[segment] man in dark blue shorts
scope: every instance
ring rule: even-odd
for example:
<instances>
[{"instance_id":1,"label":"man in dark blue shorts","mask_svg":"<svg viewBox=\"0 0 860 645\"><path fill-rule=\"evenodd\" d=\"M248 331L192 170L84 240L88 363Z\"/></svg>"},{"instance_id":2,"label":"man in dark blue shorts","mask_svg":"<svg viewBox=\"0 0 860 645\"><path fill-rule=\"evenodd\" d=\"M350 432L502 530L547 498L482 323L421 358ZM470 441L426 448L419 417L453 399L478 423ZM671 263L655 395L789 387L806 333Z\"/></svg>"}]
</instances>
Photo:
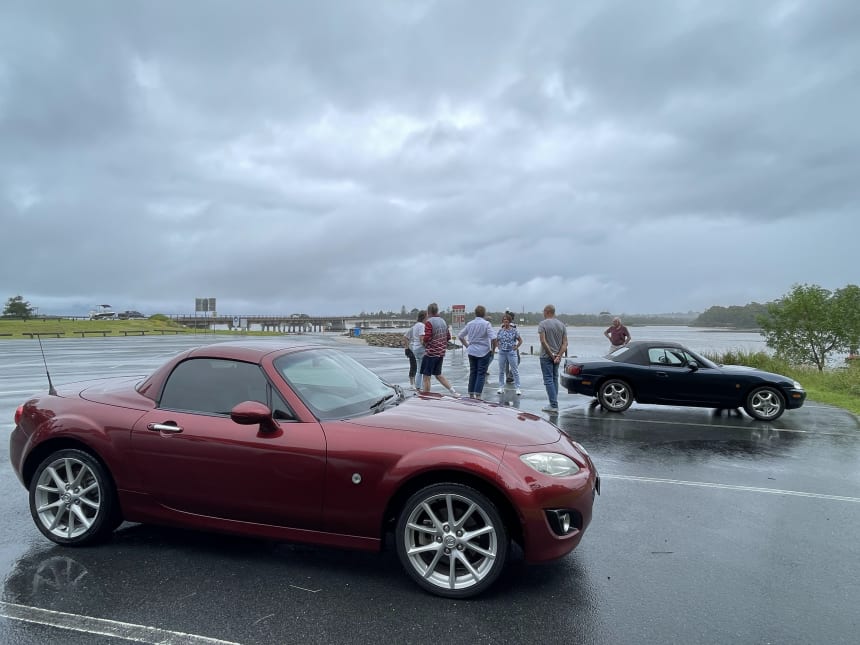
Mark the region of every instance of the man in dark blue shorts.
<instances>
[{"instance_id":1,"label":"man in dark blue shorts","mask_svg":"<svg viewBox=\"0 0 860 645\"><path fill-rule=\"evenodd\" d=\"M425 322L425 332L423 338L425 353L421 366L420 372L423 377L423 385L422 392L430 392L430 375L434 376L453 396L459 396L442 373L442 367L450 336L447 324L438 314L438 303L430 303L427 308L427 318Z\"/></svg>"}]
</instances>

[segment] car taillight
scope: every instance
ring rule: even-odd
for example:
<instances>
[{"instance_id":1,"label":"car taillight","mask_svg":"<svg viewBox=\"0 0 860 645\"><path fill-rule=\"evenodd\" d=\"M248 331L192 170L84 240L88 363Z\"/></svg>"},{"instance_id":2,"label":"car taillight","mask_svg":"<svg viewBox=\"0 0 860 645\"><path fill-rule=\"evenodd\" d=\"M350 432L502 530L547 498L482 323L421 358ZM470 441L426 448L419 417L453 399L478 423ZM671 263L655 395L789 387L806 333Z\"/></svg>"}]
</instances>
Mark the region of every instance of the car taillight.
<instances>
[{"instance_id":1,"label":"car taillight","mask_svg":"<svg viewBox=\"0 0 860 645\"><path fill-rule=\"evenodd\" d=\"M23 414L24 407L23 404L18 406L15 412L14 417L14 421L17 426Z\"/></svg>"},{"instance_id":2,"label":"car taillight","mask_svg":"<svg viewBox=\"0 0 860 645\"><path fill-rule=\"evenodd\" d=\"M578 375L582 373L582 369L580 365L572 364L568 364L565 368L566 373L570 375Z\"/></svg>"}]
</instances>

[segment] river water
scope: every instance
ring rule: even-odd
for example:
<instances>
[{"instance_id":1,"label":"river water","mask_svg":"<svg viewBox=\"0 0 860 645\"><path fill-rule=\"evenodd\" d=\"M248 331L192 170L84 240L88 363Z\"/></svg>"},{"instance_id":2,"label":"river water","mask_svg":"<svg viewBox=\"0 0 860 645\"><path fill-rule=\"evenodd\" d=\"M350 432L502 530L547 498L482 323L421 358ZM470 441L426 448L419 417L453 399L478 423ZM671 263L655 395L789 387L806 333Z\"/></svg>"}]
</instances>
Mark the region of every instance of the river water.
<instances>
[{"instance_id":1,"label":"river water","mask_svg":"<svg viewBox=\"0 0 860 645\"><path fill-rule=\"evenodd\" d=\"M633 340L657 340L678 342L701 354L723 354L731 351L748 353L763 352L769 354L774 352L766 345L764 337L757 331L733 331L720 328L709 328L672 325L627 326ZM609 343L602 334L606 327L600 326L567 326L569 345L568 356L586 359L604 356L609 351ZM521 324L518 328L524 340L521 352L538 354L540 346L536 325L528 326ZM841 367L845 365L846 353L830 353L827 358L828 367ZM407 329L363 329L362 333L384 333L403 334ZM344 335L344 331L334 332L308 333L304 335L326 337ZM456 336L458 330L452 328L452 336ZM494 320L493 325L497 328L499 322Z\"/></svg>"},{"instance_id":2,"label":"river water","mask_svg":"<svg viewBox=\"0 0 860 645\"><path fill-rule=\"evenodd\" d=\"M757 332L738 332L697 327L673 326L645 326L641 327L627 327L633 340L653 340L678 342L701 354L722 353L730 351L757 352L770 352L762 335ZM568 326L568 355L583 358L592 358L602 356L608 352L610 344L603 334L605 327L588 327ZM524 340L522 349L529 353L533 345L534 353L539 353L539 341L537 326L519 326L519 330Z\"/></svg>"}]
</instances>

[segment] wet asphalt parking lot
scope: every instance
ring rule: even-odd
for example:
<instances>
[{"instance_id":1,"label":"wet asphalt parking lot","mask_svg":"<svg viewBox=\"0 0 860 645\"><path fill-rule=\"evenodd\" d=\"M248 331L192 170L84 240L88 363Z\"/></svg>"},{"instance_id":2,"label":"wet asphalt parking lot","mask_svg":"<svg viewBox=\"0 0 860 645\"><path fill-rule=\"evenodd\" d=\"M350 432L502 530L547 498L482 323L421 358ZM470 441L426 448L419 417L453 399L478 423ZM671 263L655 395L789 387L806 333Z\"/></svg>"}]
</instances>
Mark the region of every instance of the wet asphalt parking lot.
<instances>
[{"instance_id":1,"label":"wet asphalt parking lot","mask_svg":"<svg viewBox=\"0 0 860 645\"><path fill-rule=\"evenodd\" d=\"M515 556L490 592L470 601L443 600L423 593L402 573L393 549L369 554L124 523L106 545L74 550L52 545L37 531L29 515L26 493L9 466L7 439L16 406L46 387L45 370L36 341L4 341L0 343L0 521L0 643L233 643L252 644L385 642L390 643L857 643L860 627L860 422L856 416L812 401L769 425L744 416L715 416L708 410L635 405L623 415L612 415L590 405L590 399L561 392L557 425L588 448L602 477L602 495L596 500L593 521L578 549L559 562L529 567ZM55 384L111 375L145 374L179 350L215 339L202 335L189 337L42 339ZM403 350L368 347L355 338L306 336L295 340L315 340L340 347L391 382L408 383ZM523 356L523 396L495 394L495 362L485 398L537 413L546 401L536 357ZM446 359L445 372L461 392L465 389L469 361L455 350Z\"/></svg>"}]
</instances>

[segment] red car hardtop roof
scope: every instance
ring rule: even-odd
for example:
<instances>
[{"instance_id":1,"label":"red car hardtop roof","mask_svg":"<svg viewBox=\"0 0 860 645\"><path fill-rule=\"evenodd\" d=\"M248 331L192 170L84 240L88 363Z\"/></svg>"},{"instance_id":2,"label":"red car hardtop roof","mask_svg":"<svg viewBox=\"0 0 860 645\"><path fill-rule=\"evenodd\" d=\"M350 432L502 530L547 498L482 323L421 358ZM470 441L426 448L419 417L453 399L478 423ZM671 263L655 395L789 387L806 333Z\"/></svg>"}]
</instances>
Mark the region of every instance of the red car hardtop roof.
<instances>
[{"instance_id":1,"label":"red car hardtop roof","mask_svg":"<svg viewBox=\"0 0 860 645\"><path fill-rule=\"evenodd\" d=\"M155 401L165 380L177 364L191 357L203 357L245 361L259 364L267 355L286 353L308 349L324 348L324 346L309 343L291 344L286 344L282 341L275 342L261 341L232 341L221 343L214 343L189 349L171 358L158 368L138 386L137 392Z\"/></svg>"},{"instance_id":2,"label":"red car hardtop roof","mask_svg":"<svg viewBox=\"0 0 860 645\"><path fill-rule=\"evenodd\" d=\"M282 341L274 342L248 340L250 341L232 341L221 343L216 343L193 348L187 351L183 358L194 357L205 357L231 359L258 363L266 356L273 353L286 353L300 349L321 348L321 346L309 343L293 344L286 344Z\"/></svg>"}]
</instances>

